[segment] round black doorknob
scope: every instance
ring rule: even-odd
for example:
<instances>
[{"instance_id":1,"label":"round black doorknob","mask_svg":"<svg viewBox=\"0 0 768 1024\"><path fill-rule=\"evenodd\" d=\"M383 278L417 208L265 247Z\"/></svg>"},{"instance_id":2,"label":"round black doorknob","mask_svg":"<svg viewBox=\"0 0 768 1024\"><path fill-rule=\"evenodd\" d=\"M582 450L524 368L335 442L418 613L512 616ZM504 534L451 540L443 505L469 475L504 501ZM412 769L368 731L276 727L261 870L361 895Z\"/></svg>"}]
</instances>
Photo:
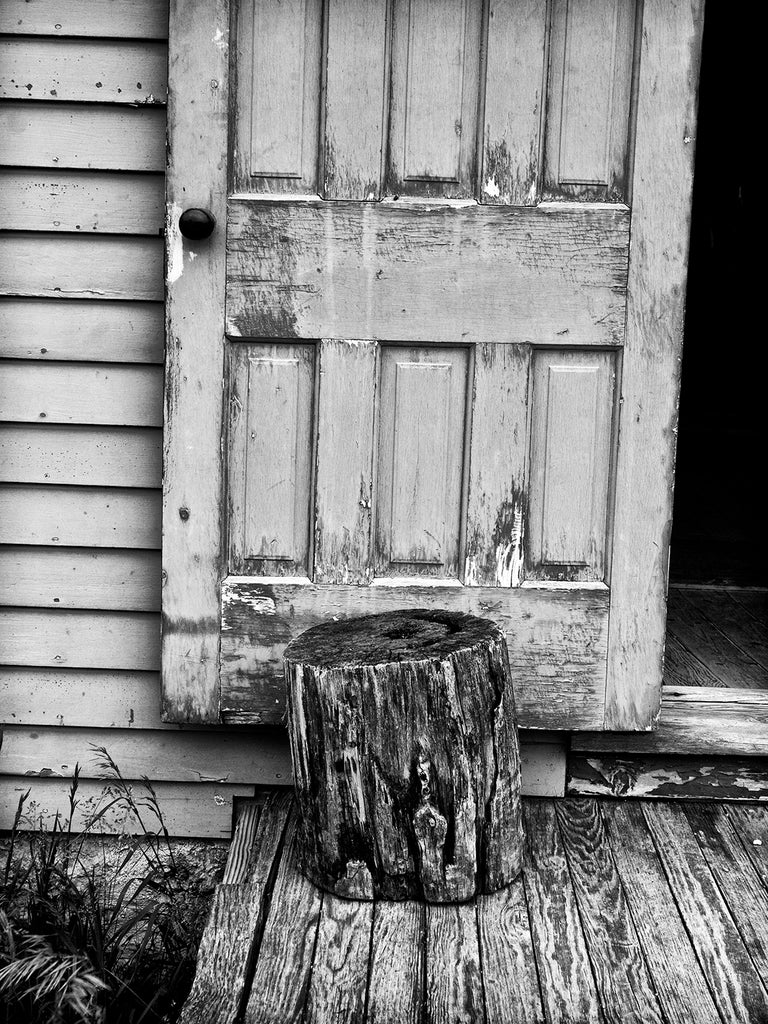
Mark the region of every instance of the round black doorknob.
<instances>
[{"instance_id":1,"label":"round black doorknob","mask_svg":"<svg viewBox=\"0 0 768 1024\"><path fill-rule=\"evenodd\" d=\"M216 224L214 216L206 210L195 208L191 208L182 212L179 218L179 229L184 237L191 240L199 240L207 238L212 234Z\"/></svg>"}]
</instances>

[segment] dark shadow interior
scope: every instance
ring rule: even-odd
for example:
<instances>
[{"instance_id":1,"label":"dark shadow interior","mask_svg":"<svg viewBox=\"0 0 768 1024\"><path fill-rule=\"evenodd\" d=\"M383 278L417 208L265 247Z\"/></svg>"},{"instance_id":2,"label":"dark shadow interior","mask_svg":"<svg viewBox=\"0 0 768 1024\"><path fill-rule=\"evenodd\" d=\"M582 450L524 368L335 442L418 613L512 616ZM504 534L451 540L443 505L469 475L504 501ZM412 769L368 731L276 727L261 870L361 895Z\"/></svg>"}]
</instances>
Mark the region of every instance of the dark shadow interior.
<instances>
[{"instance_id":1,"label":"dark shadow interior","mask_svg":"<svg viewBox=\"0 0 768 1024\"><path fill-rule=\"evenodd\" d=\"M756 167L762 117L757 108L757 33L750 30L728 5L709 0L705 21L681 397L671 562L671 582L760 586L768 584L765 505L762 500L767 468L765 439L766 327L758 313L763 257Z\"/></svg>"}]
</instances>

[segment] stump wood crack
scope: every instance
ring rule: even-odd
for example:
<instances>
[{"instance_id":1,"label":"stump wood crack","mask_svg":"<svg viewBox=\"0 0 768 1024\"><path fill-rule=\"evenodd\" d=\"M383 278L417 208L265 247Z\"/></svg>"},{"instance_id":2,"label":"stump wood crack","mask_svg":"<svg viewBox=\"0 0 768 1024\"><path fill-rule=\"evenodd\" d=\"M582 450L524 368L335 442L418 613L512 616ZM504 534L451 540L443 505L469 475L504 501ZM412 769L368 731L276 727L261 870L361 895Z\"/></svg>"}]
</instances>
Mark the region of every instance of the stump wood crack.
<instances>
[{"instance_id":1,"label":"stump wood crack","mask_svg":"<svg viewBox=\"0 0 768 1024\"><path fill-rule=\"evenodd\" d=\"M432 902L461 901L497 890L517 877L521 864L520 766L506 640L495 623L469 615L433 610L410 610L326 623L308 630L287 647L285 657L290 733L299 811L298 848L303 871L320 887L353 899L425 899Z\"/></svg>"}]
</instances>

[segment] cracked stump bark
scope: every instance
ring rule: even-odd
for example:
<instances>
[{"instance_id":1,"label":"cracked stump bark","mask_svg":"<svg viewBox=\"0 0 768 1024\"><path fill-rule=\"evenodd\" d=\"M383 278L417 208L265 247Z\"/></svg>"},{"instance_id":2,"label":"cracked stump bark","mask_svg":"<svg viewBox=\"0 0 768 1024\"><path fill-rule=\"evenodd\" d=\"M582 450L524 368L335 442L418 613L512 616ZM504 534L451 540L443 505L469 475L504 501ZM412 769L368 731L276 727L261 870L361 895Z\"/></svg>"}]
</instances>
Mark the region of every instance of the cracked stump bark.
<instances>
[{"instance_id":1,"label":"cracked stump bark","mask_svg":"<svg viewBox=\"0 0 768 1024\"><path fill-rule=\"evenodd\" d=\"M432 902L461 901L496 890L514 880L521 868L520 764L506 642L500 629L489 620L445 611L409 610L326 623L310 629L288 645L285 654L290 736L299 814L299 851L305 874L319 886L342 896L361 899L423 898Z\"/></svg>"}]
</instances>

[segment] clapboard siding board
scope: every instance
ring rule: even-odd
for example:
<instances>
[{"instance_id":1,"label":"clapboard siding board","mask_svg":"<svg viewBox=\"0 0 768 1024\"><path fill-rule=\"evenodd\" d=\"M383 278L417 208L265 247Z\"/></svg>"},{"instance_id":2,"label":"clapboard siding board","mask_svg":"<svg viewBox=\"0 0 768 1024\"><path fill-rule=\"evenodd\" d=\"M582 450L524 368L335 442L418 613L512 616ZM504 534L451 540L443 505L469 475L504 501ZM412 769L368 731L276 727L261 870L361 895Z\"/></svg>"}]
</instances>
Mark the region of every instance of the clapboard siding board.
<instances>
[{"instance_id":1,"label":"clapboard siding board","mask_svg":"<svg viewBox=\"0 0 768 1024\"><path fill-rule=\"evenodd\" d=\"M0 548L0 604L6 606L149 611L160 611L160 557L158 552L93 551L84 549L9 546Z\"/></svg>"},{"instance_id":2,"label":"clapboard siding board","mask_svg":"<svg viewBox=\"0 0 768 1024\"><path fill-rule=\"evenodd\" d=\"M162 364L164 347L163 304L159 302L140 302L67 299L65 308L61 299L0 298L0 357L41 361L82 361Z\"/></svg>"},{"instance_id":3,"label":"clapboard siding board","mask_svg":"<svg viewBox=\"0 0 768 1024\"><path fill-rule=\"evenodd\" d=\"M66 169L88 169L163 172L165 165L165 140L166 112L160 107L122 108L110 105L82 104L75 105L40 102L8 101L0 105L0 163L9 166Z\"/></svg>"},{"instance_id":4,"label":"clapboard siding board","mask_svg":"<svg viewBox=\"0 0 768 1024\"><path fill-rule=\"evenodd\" d=\"M94 611L81 611L16 608L0 610L0 664L20 666L98 668L159 671L160 628L158 617L155 613Z\"/></svg>"},{"instance_id":5,"label":"clapboard siding board","mask_svg":"<svg viewBox=\"0 0 768 1024\"><path fill-rule=\"evenodd\" d=\"M78 39L29 39L10 36L0 40L0 98L33 101L45 100L137 104L163 104L167 95L167 47L165 43L145 41Z\"/></svg>"},{"instance_id":6,"label":"clapboard siding board","mask_svg":"<svg viewBox=\"0 0 768 1024\"><path fill-rule=\"evenodd\" d=\"M0 544L51 545L84 547L142 549L159 549L161 539L160 494L156 490L134 489L1 484L0 489Z\"/></svg>"},{"instance_id":7,"label":"clapboard siding board","mask_svg":"<svg viewBox=\"0 0 768 1024\"><path fill-rule=\"evenodd\" d=\"M0 419L12 422L42 422L69 424L162 427L162 369L158 367L142 367L102 365L95 363L75 365L71 363L33 365L28 361L4 363L0 396Z\"/></svg>"},{"instance_id":8,"label":"clapboard siding board","mask_svg":"<svg viewBox=\"0 0 768 1024\"><path fill-rule=\"evenodd\" d=\"M5 0L0 7L0 33L60 37L72 36L147 39L166 39L168 31L168 0L89 0L85 3L66 3L59 0Z\"/></svg>"},{"instance_id":9,"label":"clapboard siding board","mask_svg":"<svg viewBox=\"0 0 768 1024\"><path fill-rule=\"evenodd\" d=\"M0 482L80 485L114 487L156 488L160 486L161 468L161 431L153 428L122 428L104 427L7 424L0 427Z\"/></svg>"},{"instance_id":10,"label":"clapboard siding board","mask_svg":"<svg viewBox=\"0 0 768 1024\"><path fill-rule=\"evenodd\" d=\"M37 297L162 300L163 247L161 238L104 236L92 237L21 232L0 237L0 294Z\"/></svg>"},{"instance_id":11,"label":"clapboard siding board","mask_svg":"<svg viewBox=\"0 0 768 1024\"><path fill-rule=\"evenodd\" d=\"M102 758L94 748L105 747L126 778L139 778L147 774L159 781L220 782L244 784L290 785L291 765L289 747L283 730L261 731L257 734L244 732L235 735L230 732L168 731L74 728L39 729L13 725L4 728L2 765L0 773L14 775L55 775L70 778L79 762L83 778L99 778L103 774L100 765Z\"/></svg>"},{"instance_id":12,"label":"clapboard siding board","mask_svg":"<svg viewBox=\"0 0 768 1024\"><path fill-rule=\"evenodd\" d=\"M164 227L164 181L162 175L114 172L78 171L50 171L42 169L6 169L0 171L0 219L5 229L23 231L65 232L160 235Z\"/></svg>"},{"instance_id":13,"label":"clapboard siding board","mask_svg":"<svg viewBox=\"0 0 768 1024\"><path fill-rule=\"evenodd\" d=\"M254 785L232 785L213 783L171 783L156 781L152 785L170 836L228 840L231 834L233 815L233 798L252 798ZM0 830L11 829L20 797L29 791L22 828L41 825L51 831L57 812L63 822L68 821L70 808L69 797L71 780L47 777L7 776L0 779ZM87 818L99 805L108 781L82 778L79 782L77 796L80 801L74 816L73 831L81 831ZM143 832L135 818L123 808L115 806L90 831L117 834ZM148 794L142 782L129 782L134 799L141 801ZM150 829L158 828L158 821L149 813L145 822Z\"/></svg>"}]
</instances>

